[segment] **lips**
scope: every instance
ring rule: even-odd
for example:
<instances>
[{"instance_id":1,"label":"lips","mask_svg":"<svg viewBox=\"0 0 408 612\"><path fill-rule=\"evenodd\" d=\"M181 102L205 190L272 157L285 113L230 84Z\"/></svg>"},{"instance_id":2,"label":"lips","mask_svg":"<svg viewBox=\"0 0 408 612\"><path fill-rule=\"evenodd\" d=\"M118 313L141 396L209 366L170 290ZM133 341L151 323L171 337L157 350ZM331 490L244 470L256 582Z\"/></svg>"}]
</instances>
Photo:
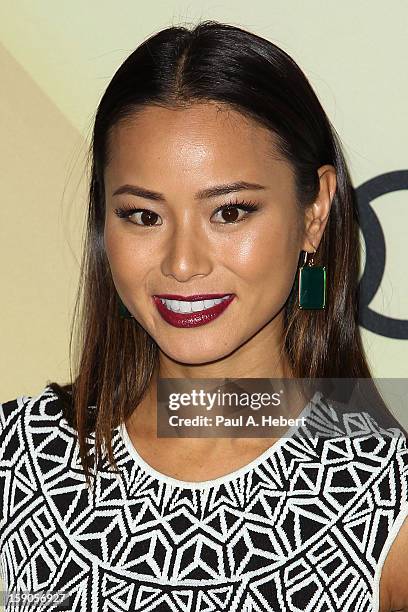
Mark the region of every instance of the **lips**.
<instances>
[{"instance_id":1,"label":"lips","mask_svg":"<svg viewBox=\"0 0 408 612\"><path fill-rule=\"evenodd\" d=\"M184 296L173 294L161 294L153 297L157 297L165 299L170 299L184 301L196 301L208 299L218 299L232 294L197 294L189 296Z\"/></svg>"},{"instance_id":2,"label":"lips","mask_svg":"<svg viewBox=\"0 0 408 612\"><path fill-rule=\"evenodd\" d=\"M176 327L187 328L200 326L210 322L222 314L228 307L235 297L235 295L227 294L212 294L189 296L180 296L165 294L166 295L153 296L154 303L163 319L168 323ZM185 313L176 313L167 308L160 298L171 299L185 301L195 301L207 299L217 299L225 296L229 296L220 303L201 311Z\"/></svg>"}]
</instances>

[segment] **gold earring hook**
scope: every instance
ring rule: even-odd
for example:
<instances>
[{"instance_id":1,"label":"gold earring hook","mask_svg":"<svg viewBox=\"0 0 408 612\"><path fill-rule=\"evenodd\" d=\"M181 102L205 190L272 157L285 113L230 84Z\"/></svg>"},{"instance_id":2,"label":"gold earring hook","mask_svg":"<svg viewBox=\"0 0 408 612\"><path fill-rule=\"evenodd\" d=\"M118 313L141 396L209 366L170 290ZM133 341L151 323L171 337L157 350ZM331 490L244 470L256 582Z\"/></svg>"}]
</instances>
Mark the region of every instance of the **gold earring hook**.
<instances>
[{"instance_id":1,"label":"gold earring hook","mask_svg":"<svg viewBox=\"0 0 408 612\"><path fill-rule=\"evenodd\" d=\"M305 251L304 261L303 262L303 266L307 265L306 264L310 266L313 266L314 258L315 252L316 254L316 250L313 245L313 253L309 253L308 251ZM312 255L308 263L307 260L309 254L311 254Z\"/></svg>"},{"instance_id":2,"label":"gold earring hook","mask_svg":"<svg viewBox=\"0 0 408 612\"><path fill-rule=\"evenodd\" d=\"M312 256L309 262L309 266L313 266L314 264L314 256L316 252L316 250L313 246L314 252L313 250Z\"/></svg>"}]
</instances>

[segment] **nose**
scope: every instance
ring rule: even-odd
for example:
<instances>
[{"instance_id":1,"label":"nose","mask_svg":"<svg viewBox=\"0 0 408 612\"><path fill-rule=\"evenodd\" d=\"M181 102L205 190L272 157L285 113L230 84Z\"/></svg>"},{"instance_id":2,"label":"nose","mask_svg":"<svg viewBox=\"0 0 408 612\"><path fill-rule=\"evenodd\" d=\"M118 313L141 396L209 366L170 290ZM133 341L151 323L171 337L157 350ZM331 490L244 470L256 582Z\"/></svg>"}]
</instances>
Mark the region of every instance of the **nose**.
<instances>
[{"instance_id":1,"label":"nose","mask_svg":"<svg viewBox=\"0 0 408 612\"><path fill-rule=\"evenodd\" d=\"M177 227L168 239L166 244L161 266L161 270L164 276L173 276L178 282L186 282L192 277L198 275L207 276L212 271L211 252L208 242L205 236L198 230L197 226L186 227L186 225L182 225Z\"/></svg>"}]
</instances>

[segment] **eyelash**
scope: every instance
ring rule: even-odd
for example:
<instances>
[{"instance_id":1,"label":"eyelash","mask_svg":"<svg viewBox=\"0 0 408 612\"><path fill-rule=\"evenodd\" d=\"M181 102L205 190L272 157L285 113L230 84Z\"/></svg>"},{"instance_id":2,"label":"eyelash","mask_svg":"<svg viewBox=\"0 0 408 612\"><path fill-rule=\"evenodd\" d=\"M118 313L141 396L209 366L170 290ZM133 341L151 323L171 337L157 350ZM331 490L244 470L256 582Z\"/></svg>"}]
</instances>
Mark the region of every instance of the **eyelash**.
<instances>
[{"instance_id":1,"label":"eyelash","mask_svg":"<svg viewBox=\"0 0 408 612\"><path fill-rule=\"evenodd\" d=\"M239 201L235 200L235 201L218 207L213 213L213 215L221 211L238 208L243 210L249 214L259 209L258 205L252 201L246 200ZM144 208L125 207L121 207L114 210L115 214L120 218L122 218L126 221L141 227L156 227L156 225L146 225L139 223L135 223L128 218L133 214L140 212L154 212ZM221 222L220 225L234 225L246 219L249 216L247 215L238 221L230 222Z\"/></svg>"}]
</instances>

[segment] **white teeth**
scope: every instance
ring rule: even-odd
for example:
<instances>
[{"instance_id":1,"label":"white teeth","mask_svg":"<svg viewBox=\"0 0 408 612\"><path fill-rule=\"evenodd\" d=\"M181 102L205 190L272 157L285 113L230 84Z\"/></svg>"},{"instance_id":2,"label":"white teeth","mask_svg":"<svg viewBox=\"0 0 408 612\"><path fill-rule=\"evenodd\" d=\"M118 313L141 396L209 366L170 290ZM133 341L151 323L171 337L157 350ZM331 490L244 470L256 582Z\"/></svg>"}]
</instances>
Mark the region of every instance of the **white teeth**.
<instances>
[{"instance_id":1,"label":"white teeth","mask_svg":"<svg viewBox=\"0 0 408 612\"><path fill-rule=\"evenodd\" d=\"M183 313L198 312L213 307L213 306L222 302L230 297L229 295L222 298L213 299L190 302L191 301L172 300L160 298L161 302L170 310L174 312Z\"/></svg>"},{"instance_id":2,"label":"white teeth","mask_svg":"<svg viewBox=\"0 0 408 612\"><path fill-rule=\"evenodd\" d=\"M204 303L204 301L194 301L196 302L192 302L191 305L192 312L197 312L204 309L205 308Z\"/></svg>"},{"instance_id":3,"label":"white teeth","mask_svg":"<svg viewBox=\"0 0 408 612\"><path fill-rule=\"evenodd\" d=\"M184 302L180 301L180 302L175 301L176 303L176 308L178 305L178 311L181 313L187 313L191 312L192 308L192 304L189 302Z\"/></svg>"}]
</instances>

